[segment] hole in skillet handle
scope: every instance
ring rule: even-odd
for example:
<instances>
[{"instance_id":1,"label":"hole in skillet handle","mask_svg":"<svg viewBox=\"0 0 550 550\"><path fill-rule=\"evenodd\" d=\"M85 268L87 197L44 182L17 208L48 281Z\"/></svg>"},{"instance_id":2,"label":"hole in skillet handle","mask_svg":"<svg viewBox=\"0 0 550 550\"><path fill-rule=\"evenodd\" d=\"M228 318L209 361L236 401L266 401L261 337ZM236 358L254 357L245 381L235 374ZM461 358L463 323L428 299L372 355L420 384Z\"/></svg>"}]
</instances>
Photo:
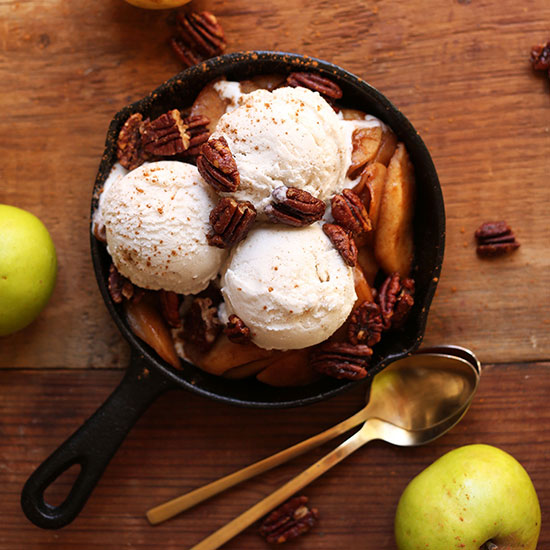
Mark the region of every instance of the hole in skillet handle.
<instances>
[{"instance_id":1,"label":"hole in skillet handle","mask_svg":"<svg viewBox=\"0 0 550 550\"><path fill-rule=\"evenodd\" d=\"M256 75L278 73L286 74L293 71L315 71L335 81L343 90L342 105L363 110L379 118L391 127L407 148L415 169L417 184L416 212L414 226L415 258L413 275L416 284L415 303L405 327L399 331L395 331L375 347L371 363L371 369L373 376L388 364L413 352L421 343L431 302L439 279L443 258L445 235L445 214L442 194L436 170L426 146L410 122L383 94L356 76L337 66L315 58L282 52L249 51L228 54L207 60L176 75L143 98L119 111L112 120L107 136L105 149L95 184L92 214L97 206L97 197L116 159L116 142L119 130L130 114L140 111L144 116L155 117L172 108L187 108L207 83L223 75L230 80L242 80ZM308 405L334 396L363 382L345 381L327 378L304 387L275 388L251 379L234 381L210 374L185 361L183 371L177 371L156 357L157 368L183 388L203 396L233 405L262 408L282 408ZM110 313L124 336L133 348L146 348L132 333L120 308L113 303L108 293L106 282L110 260L104 246L92 238L92 254L98 284Z\"/></svg>"},{"instance_id":2,"label":"hole in skillet handle","mask_svg":"<svg viewBox=\"0 0 550 550\"><path fill-rule=\"evenodd\" d=\"M134 424L154 399L173 386L168 380L151 369L146 359L134 355L123 379L118 386L93 415L46 459L31 475L23 488L21 496L21 506L28 519L37 526L46 529L57 529L63 527L73 521L81 511L111 459ZM57 479L74 465L80 465L80 471L66 498L60 505L49 504L45 499L45 492Z\"/></svg>"},{"instance_id":3,"label":"hole in skillet handle","mask_svg":"<svg viewBox=\"0 0 550 550\"><path fill-rule=\"evenodd\" d=\"M45 504L55 508L63 504L67 499L70 491L75 484L82 471L82 464L76 462L70 466L55 479L51 484L47 486L44 493Z\"/></svg>"}]
</instances>

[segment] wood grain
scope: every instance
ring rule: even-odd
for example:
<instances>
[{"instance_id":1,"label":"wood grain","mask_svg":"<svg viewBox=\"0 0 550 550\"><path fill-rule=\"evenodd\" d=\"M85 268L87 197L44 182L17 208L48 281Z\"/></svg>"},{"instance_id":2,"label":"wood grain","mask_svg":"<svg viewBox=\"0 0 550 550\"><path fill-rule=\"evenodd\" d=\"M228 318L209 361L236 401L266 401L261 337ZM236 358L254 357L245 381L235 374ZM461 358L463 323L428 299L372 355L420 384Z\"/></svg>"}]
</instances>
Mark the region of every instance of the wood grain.
<instances>
[{"instance_id":1,"label":"wood grain","mask_svg":"<svg viewBox=\"0 0 550 550\"><path fill-rule=\"evenodd\" d=\"M548 39L549 2L533 0L528 5L510 0L459 0L444 2L405 2L308 0L294 4L283 0L194 1L194 9L208 8L218 14L228 37L228 52L244 49L277 49L314 55L336 63L361 76L385 93L413 122L431 150L444 190L448 218L446 256L442 277L426 333L426 343L458 343L472 348L486 361L547 360L550 356L550 253L550 225L547 206L550 195L550 85L531 71L528 59L531 44ZM142 96L180 69L165 41L171 32L169 14L140 10L117 0L96 2L51 0L47 1L0 1L0 96L1 202L29 209L44 220L56 243L60 268L57 286L51 303L37 321L19 334L0 340L0 366L74 368L123 367L129 352L109 317L97 290L90 259L88 237L90 195L109 120L120 107ZM511 256L490 261L479 260L474 252L473 232L482 221L504 218L515 230L522 247Z\"/></svg>"},{"instance_id":2,"label":"wood grain","mask_svg":"<svg viewBox=\"0 0 550 550\"><path fill-rule=\"evenodd\" d=\"M234 408L179 391L161 397L137 424L109 466L79 519L60 531L43 531L29 524L19 508L19 494L24 482L33 469L99 405L121 377L119 371L39 370L0 371L0 387L10 387L0 400L0 484L3 493L0 502L0 550L23 548L30 550L93 550L98 548L179 549L190 547L332 449L332 443L237 487L160 526L150 527L143 513L155 504L197 487L321 431L357 411L363 405L364 391L361 387L329 401L300 409L273 411ZM550 475L548 469L550 445L548 396L550 392L550 364L485 366L477 396L465 418L449 433L425 447L404 449L376 441L353 455L302 491L320 511L321 521L311 533L292 544L292 548L330 550L343 548L394 549L392 523L398 498L409 480L439 456L457 446L473 443L493 444L513 454L528 471L537 490L543 513L543 529L538 548L543 549L550 546ZM253 526L224 547L228 550L267 549ZM70 486L60 479L51 500L59 502Z\"/></svg>"},{"instance_id":3,"label":"wood grain","mask_svg":"<svg viewBox=\"0 0 550 550\"><path fill-rule=\"evenodd\" d=\"M393 548L392 522L399 494L414 475L449 449L468 443L492 443L510 452L526 467L537 489L544 515L539 549L550 547L550 434L550 361L550 218L547 212L550 195L550 83L529 69L529 46L549 39L550 5L547 0L513 0L384 1L194 0L193 9L209 9L218 15L228 36L228 51L255 49L291 51L321 57L356 73L387 95L413 123L429 147L441 178L447 212L447 245L443 273L426 332L427 344L454 343L471 347L484 362L510 363L485 368L477 398L464 420L445 437L423 448L401 449L377 442L355 454L304 491L322 514L318 528L291 546L296 549ZM94 278L88 245L90 196L109 121L122 106L143 96L181 68L165 42L171 33L171 13L139 10L120 1L0 0L0 202L27 208L46 222L56 244L60 268L54 298L38 320L26 329L0 341L0 550L94 550L98 548L171 549L190 547L332 448L328 445L226 493L161 526L152 529L143 517L146 509L315 434L355 412L364 401L361 387L328 402L297 410L259 411L237 409L177 391L161 398L141 420L121 448L80 517L61 532L42 531L28 524L19 507L20 488L32 470L102 402L120 378L130 353L105 309ZM488 261L477 259L472 234L481 221L504 218L514 229L523 247L509 257ZM252 528L224 547L241 550L267 548ZM69 481L62 478L47 497L58 503L69 488Z\"/></svg>"}]
</instances>

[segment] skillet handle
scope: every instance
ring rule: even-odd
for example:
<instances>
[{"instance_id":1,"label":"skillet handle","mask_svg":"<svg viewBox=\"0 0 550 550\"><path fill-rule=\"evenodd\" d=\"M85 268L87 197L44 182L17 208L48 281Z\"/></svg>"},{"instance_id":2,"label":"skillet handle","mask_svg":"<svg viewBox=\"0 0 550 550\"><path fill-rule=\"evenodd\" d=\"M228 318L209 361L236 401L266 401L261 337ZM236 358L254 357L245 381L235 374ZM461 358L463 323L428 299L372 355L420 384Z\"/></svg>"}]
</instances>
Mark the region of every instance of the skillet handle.
<instances>
[{"instance_id":1,"label":"skillet handle","mask_svg":"<svg viewBox=\"0 0 550 550\"><path fill-rule=\"evenodd\" d=\"M174 386L156 370L150 368L144 358L133 353L129 368L119 385L93 415L38 467L28 479L22 491L21 505L26 516L33 524L46 529L58 529L68 524L77 517L100 478L104 470L131 428L145 410L161 394ZM68 495L62 504L54 507L45 501L44 492L61 474L75 464L80 464L81 470Z\"/></svg>"}]
</instances>

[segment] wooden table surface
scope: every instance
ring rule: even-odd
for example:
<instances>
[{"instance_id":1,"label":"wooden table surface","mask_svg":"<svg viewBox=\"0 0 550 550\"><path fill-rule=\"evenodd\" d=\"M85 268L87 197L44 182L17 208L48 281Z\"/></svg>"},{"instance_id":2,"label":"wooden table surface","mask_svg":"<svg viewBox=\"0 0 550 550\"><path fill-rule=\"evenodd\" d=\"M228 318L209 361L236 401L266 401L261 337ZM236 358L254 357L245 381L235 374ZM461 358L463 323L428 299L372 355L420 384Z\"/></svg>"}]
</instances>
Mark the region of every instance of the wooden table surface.
<instances>
[{"instance_id":1,"label":"wooden table surface","mask_svg":"<svg viewBox=\"0 0 550 550\"><path fill-rule=\"evenodd\" d=\"M208 9L218 15L228 38L228 51L255 49L292 51L320 57L351 70L386 94L415 125L432 153L443 187L447 214L447 243L443 272L425 336L425 344L452 343L472 348L485 365L480 391L465 419L445 437L423 448L401 449L377 442L360 451L305 490L322 515L318 528L288 547L325 549L394 548L392 524L396 503L408 480L448 449L478 441L499 446L518 457L533 479L543 510L543 529L538 548L550 548L550 251L550 87L548 79L532 72L528 59L531 45L550 39L550 5L547 0L451 0L369 1L206 0L192 2L193 9ZM71 1L1 0L0 5L0 202L26 208L44 220L56 244L59 266L57 286L49 306L32 326L0 341L0 549L182 549L190 547L330 449L330 445L233 490L164 525L152 529L143 516L145 509L308 437L355 412L363 401L363 387L308 408L274 412L237 409L174 391L160 398L138 423L117 454L78 520L61 531L42 531L28 523L18 506L21 487L31 471L97 407L120 379L130 352L109 316L96 285L89 252L89 212L91 191L109 121L118 108L139 98L181 69L165 42L171 33L170 12L150 12L129 6L121 0ZM490 261L477 259L472 234L481 221L506 219L523 245L511 256ZM229 550L266 548L254 528L225 545ZM61 479L50 498L57 499L69 485Z\"/></svg>"}]
</instances>

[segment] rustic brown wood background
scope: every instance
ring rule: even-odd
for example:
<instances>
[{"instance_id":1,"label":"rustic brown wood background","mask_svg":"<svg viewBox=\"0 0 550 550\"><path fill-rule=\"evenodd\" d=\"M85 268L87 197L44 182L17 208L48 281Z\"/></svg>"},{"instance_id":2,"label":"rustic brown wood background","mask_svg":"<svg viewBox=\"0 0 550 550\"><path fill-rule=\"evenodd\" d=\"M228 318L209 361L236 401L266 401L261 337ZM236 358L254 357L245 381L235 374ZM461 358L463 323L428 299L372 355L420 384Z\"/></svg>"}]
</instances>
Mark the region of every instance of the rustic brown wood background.
<instances>
[{"instance_id":1,"label":"rustic brown wood background","mask_svg":"<svg viewBox=\"0 0 550 550\"><path fill-rule=\"evenodd\" d=\"M464 421L443 439L424 448L406 450L379 443L362 450L305 490L322 515L321 523L311 534L292 544L292 549L393 548L392 523L396 502L408 479L444 452L472 441L495 444L516 455L532 476L543 507L543 529L539 549L550 547L550 405L550 215L550 86L547 78L533 73L527 60L531 44L550 39L550 3L546 0L449 0L371 1L206 0L192 2L193 9L209 9L218 15L228 36L228 51L263 49L299 52L332 61L361 76L388 96L412 121L430 148L442 182L447 212L447 242L444 269L426 333L425 343L454 343L472 348L486 365L480 392ZM100 404L120 377L130 353L103 305L92 271L88 235L90 195L108 124L117 109L142 96L180 69L165 42L171 32L169 12L150 12L129 6L121 0L21 1L0 0L0 202L23 207L40 216L51 232L58 251L59 275L54 297L39 319L28 328L0 342L0 549L186 549L321 455L326 448L278 469L155 529L148 525L143 514L148 507L214 479L320 431L355 411L363 401L362 389L306 409L275 412L239 410L177 393L161 398L131 432L79 519L60 532L45 532L28 524L18 506L19 492L29 473ZM514 229L523 246L510 257L483 262L475 256L473 232L482 221L504 218ZM256 550L266 547L252 528L225 547ZM60 481L57 497L68 487Z\"/></svg>"}]
</instances>

